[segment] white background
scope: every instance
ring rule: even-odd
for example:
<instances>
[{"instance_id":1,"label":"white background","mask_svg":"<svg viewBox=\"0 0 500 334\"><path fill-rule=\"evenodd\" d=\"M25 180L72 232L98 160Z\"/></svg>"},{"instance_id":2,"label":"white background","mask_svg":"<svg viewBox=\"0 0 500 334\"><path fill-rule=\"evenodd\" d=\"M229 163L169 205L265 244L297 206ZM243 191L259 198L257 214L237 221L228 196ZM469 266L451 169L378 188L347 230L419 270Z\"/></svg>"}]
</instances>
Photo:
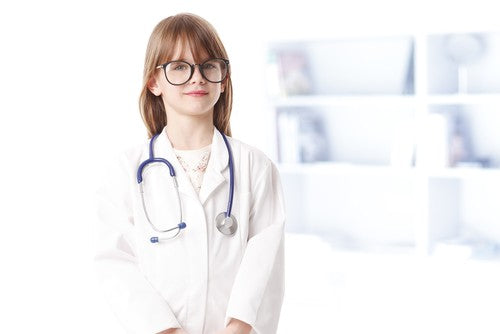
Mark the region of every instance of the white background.
<instances>
[{"instance_id":1,"label":"white background","mask_svg":"<svg viewBox=\"0 0 500 334\"><path fill-rule=\"evenodd\" d=\"M123 149L145 138L145 129L138 113L138 98L141 87L143 60L148 37L156 23L170 15L187 10L203 16L215 26L224 42L232 63L234 91L233 135L262 149L274 158L272 126L267 122L265 84L260 74L250 65L263 61L267 41L279 39L324 38L338 36L424 32L499 30L500 21L494 1L325 1L310 0L302 3L278 1L240 3L236 1L178 1L3 1L0 5L0 140L2 159L0 170L2 178L1 194L0 273L0 333L27 333L34 331L56 333L107 333L120 331L96 289L92 265L95 218L94 193L100 182L101 173L109 158Z\"/></svg>"}]
</instances>

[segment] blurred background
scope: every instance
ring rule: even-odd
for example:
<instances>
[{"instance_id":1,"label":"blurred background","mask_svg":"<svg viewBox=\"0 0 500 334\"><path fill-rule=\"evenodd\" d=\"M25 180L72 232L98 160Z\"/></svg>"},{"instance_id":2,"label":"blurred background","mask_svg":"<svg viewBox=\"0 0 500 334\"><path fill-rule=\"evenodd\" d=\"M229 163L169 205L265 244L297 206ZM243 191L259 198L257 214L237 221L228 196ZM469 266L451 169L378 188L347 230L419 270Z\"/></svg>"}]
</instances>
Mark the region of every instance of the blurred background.
<instances>
[{"instance_id":1,"label":"blurred background","mask_svg":"<svg viewBox=\"0 0 500 334\"><path fill-rule=\"evenodd\" d=\"M500 136L500 25L494 1L310 1L305 2L283 1L257 1L252 3L192 1L21 1L0 3L0 133L3 158L2 210L0 304L3 311L0 331L6 333L48 332L101 333L123 332L98 290L92 267L96 218L94 196L108 162L117 153L145 139L146 133L139 114L138 103L146 43L155 24L167 16L186 11L201 15L216 27L229 53L234 88L233 135L267 153L280 170L287 203L286 250L287 285L279 333L499 333L500 267Z\"/></svg>"}]
</instances>

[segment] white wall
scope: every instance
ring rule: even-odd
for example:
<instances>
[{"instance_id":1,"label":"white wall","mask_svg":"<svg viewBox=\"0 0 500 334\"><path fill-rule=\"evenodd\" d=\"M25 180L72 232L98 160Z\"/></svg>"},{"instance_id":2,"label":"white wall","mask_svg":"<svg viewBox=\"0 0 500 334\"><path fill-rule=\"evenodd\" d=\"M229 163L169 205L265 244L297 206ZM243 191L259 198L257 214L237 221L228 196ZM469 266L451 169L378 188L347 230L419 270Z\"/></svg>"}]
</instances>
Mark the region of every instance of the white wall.
<instances>
[{"instance_id":1,"label":"white wall","mask_svg":"<svg viewBox=\"0 0 500 334\"><path fill-rule=\"evenodd\" d=\"M91 264L95 218L93 196L108 157L144 138L145 133L137 108L144 52L150 32L160 19L181 11L191 11L203 16L214 24L225 43L232 61L235 92L233 131L235 136L256 146L273 156L271 117L266 111L263 76L251 67L254 58L263 59L267 40L296 38L324 38L379 34L397 34L419 31L499 30L495 1L429 1L428 6L422 1L326 1L313 0L302 3L286 1L262 1L243 3L235 1L184 1L5 1L0 4L0 146L4 156L0 170L2 177L2 232L0 238L2 271L0 291L0 306L3 310L0 332L23 333L38 330L46 332L103 333L119 332L96 293Z\"/></svg>"}]
</instances>

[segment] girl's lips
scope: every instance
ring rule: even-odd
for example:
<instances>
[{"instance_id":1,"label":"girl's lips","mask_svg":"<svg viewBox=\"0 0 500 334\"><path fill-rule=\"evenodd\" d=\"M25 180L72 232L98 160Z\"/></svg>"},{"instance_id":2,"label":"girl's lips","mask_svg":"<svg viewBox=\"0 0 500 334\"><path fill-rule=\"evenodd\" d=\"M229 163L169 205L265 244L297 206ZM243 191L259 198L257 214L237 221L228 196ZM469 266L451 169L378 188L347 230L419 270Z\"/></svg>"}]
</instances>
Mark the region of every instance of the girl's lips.
<instances>
[{"instance_id":1,"label":"girl's lips","mask_svg":"<svg viewBox=\"0 0 500 334\"><path fill-rule=\"evenodd\" d=\"M194 91L186 93L186 95L197 97L206 95L209 93L206 91L200 90L198 91Z\"/></svg>"}]
</instances>

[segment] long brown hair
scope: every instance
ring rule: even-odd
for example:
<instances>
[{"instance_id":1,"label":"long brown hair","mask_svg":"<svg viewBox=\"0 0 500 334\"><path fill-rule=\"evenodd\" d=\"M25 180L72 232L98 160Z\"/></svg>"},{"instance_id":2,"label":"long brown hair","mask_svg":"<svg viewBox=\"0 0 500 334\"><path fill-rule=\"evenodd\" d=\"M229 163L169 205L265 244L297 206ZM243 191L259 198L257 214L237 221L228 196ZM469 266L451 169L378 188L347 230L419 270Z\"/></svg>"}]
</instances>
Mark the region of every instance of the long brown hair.
<instances>
[{"instance_id":1,"label":"long brown hair","mask_svg":"<svg viewBox=\"0 0 500 334\"><path fill-rule=\"evenodd\" d=\"M163 101L161 96L156 96L147 88L148 82L157 70L157 66L168 61L172 60L176 45L191 46L196 63L204 51L211 57L228 59L226 51L214 27L206 20L196 15L188 13L182 13L166 18L159 22L152 32L147 46L143 77L143 85L139 100L141 116L147 128L149 137L161 132L167 122L167 117ZM213 120L214 127L231 137L230 120L232 105L232 84L229 70L225 84L225 88L214 107Z\"/></svg>"}]
</instances>

